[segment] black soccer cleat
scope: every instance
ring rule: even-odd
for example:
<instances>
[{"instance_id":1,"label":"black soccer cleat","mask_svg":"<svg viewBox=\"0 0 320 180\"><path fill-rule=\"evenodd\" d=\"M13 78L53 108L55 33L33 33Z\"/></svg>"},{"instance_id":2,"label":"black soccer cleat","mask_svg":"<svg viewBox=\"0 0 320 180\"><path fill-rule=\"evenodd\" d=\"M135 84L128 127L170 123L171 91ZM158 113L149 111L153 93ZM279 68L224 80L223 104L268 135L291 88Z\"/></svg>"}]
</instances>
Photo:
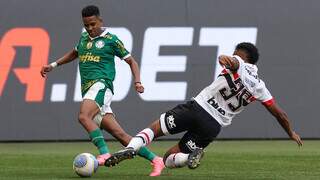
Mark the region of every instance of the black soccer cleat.
<instances>
[{"instance_id":1,"label":"black soccer cleat","mask_svg":"<svg viewBox=\"0 0 320 180\"><path fill-rule=\"evenodd\" d=\"M127 159L131 159L135 157L133 156L136 156L136 151L132 148L128 147L130 148L126 148L119 151L113 154L112 155L112 156L105 161L105 166L109 167L114 166L120 162Z\"/></svg>"},{"instance_id":2,"label":"black soccer cleat","mask_svg":"<svg viewBox=\"0 0 320 180\"><path fill-rule=\"evenodd\" d=\"M196 148L194 151L189 154L187 164L190 169L194 169L198 167L200 165L200 161L203 156L204 156L204 152L202 148Z\"/></svg>"}]
</instances>

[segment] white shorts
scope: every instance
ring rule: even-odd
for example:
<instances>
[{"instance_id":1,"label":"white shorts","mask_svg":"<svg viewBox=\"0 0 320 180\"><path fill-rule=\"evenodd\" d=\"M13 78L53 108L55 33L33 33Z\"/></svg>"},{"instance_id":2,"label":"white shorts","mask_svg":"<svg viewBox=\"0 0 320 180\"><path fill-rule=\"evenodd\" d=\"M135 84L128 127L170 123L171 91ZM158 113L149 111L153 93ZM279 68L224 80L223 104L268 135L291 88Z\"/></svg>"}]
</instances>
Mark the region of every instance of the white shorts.
<instances>
[{"instance_id":1,"label":"white shorts","mask_svg":"<svg viewBox=\"0 0 320 180\"><path fill-rule=\"evenodd\" d=\"M107 113L113 113L110 105L111 105L112 98L113 96L112 92L103 82L99 81L97 81L97 82L93 84L85 94L83 97L83 101L85 99L89 99L95 101L98 106L100 110L100 113L102 116L106 114Z\"/></svg>"}]
</instances>

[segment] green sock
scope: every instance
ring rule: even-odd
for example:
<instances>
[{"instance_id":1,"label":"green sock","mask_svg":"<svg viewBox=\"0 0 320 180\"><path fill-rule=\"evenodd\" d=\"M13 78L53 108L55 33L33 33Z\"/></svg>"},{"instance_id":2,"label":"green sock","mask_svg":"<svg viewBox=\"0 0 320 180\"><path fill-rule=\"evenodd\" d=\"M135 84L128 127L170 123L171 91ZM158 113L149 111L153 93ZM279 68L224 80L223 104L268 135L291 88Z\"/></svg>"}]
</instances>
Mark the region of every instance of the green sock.
<instances>
[{"instance_id":1,"label":"green sock","mask_svg":"<svg viewBox=\"0 0 320 180\"><path fill-rule=\"evenodd\" d=\"M151 161L157 156L147 148L145 147L141 147L139 151L138 150L138 155L144 158L149 160L150 161Z\"/></svg>"},{"instance_id":2,"label":"green sock","mask_svg":"<svg viewBox=\"0 0 320 180\"><path fill-rule=\"evenodd\" d=\"M100 129L98 127L97 129L89 133L90 138L92 142L98 149L100 154L104 154L109 153L109 150L104 140L103 134L102 133Z\"/></svg>"}]
</instances>

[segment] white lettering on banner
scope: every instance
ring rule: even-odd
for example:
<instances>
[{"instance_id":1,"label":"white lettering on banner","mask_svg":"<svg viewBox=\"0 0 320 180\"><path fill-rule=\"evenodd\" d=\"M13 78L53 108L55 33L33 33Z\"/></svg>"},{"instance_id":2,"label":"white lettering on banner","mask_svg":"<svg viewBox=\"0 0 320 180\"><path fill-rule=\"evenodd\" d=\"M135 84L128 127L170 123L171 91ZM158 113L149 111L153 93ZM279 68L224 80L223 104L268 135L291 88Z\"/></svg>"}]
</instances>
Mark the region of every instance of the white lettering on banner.
<instances>
[{"instance_id":1,"label":"white lettering on banner","mask_svg":"<svg viewBox=\"0 0 320 180\"><path fill-rule=\"evenodd\" d=\"M130 89L132 77L130 68L128 64L124 61L120 60L117 56L115 60L116 74L114 82L114 92L113 101L120 101L124 99L127 96ZM126 28L121 27L117 28L113 27L112 28L108 28L108 31L113 34L117 35L119 39L123 42L126 49L127 49L130 53L132 49L133 39L131 32ZM75 88L74 101L82 101L81 90L81 88L79 68L78 67L77 75L76 84Z\"/></svg>"},{"instance_id":2,"label":"white lettering on banner","mask_svg":"<svg viewBox=\"0 0 320 180\"><path fill-rule=\"evenodd\" d=\"M186 98L187 86L187 82L183 81L164 81L158 82L156 81L157 73L162 72L185 72L187 63L187 57L182 55L177 56L167 55L159 55L159 53L161 46L192 46L193 42L194 27L149 27L145 32L142 48L141 67L141 79L145 87L145 92L139 96L146 101L184 101ZM240 27L242 28L233 27L223 28L207 27L200 28L199 46L217 46L217 55L226 54L232 54L236 44L243 42L250 42L255 44L257 36L257 27ZM117 72L114 83L114 93L113 101L122 101L128 95L132 81L132 77L130 68L127 63L116 58L115 63ZM108 31L118 36L123 42L126 48L130 51L132 50L133 38L132 34L127 28L121 27L120 28L112 27L107 29ZM67 84L63 92L61 88L57 88L51 93L51 102L61 101L65 101L66 99ZM78 102L82 100L81 94L79 69L78 68L74 95L74 101ZM222 69L218 62L218 55L216 58L215 79Z\"/></svg>"},{"instance_id":3,"label":"white lettering on banner","mask_svg":"<svg viewBox=\"0 0 320 180\"><path fill-rule=\"evenodd\" d=\"M151 27L146 30L144 38L143 48L141 62L141 77L146 89L144 93L140 95L143 100L150 101L181 101L185 100L187 87L187 82L156 82L156 77L158 72L184 72L186 69L186 56L172 56L166 55L160 56L159 51L161 46L191 46L193 38L193 27L165 27L155 28Z\"/></svg>"},{"instance_id":4,"label":"white lettering on banner","mask_svg":"<svg viewBox=\"0 0 320 180\"><path fill-rule=\"evenodd\" d=\"M253 27L239 28L233 27L230 27L226 28L201 28L200 32L199 43L200 46L218 46L216 62L215 74L214 78L215 78L219 75L223 68L219 65L218 56L222 54L230 55L233 54L234 49L236 44L243 42L250 42L254 44L255 44L257 35L257 28Z\"/></svg>"}]
</instances>

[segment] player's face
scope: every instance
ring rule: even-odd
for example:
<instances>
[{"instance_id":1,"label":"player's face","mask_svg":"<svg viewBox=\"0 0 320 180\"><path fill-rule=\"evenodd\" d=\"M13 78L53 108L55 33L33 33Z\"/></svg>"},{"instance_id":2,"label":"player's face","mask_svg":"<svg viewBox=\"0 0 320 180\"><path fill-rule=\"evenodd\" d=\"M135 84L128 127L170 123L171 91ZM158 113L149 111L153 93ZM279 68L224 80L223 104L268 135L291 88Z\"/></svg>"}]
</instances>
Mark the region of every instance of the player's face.
<instances>
[{"instance_id":1,"label":"player's face","mask_svg":"<svg viewBox=\"0 0 320 180\"><path fill-rule=\"evenodd\" d=\"M83 23L86 30L92 38L96 37L100 35L102 31L101 29L102 25L102 19L100 17L94 16L90 16L88 17L83 17Z\"/></svg>"},{"instance_id":2,"label":"player's face","mask_svg":"<svg viewBox=\"0 0 320 180\"><path fill-rule=\"evenodd\" d=\"M233 54L238 56L242 58L240 59L242 59L247 62L248 56L248 55L245 51L241 50L235 50Z\"/></svg>"}]
</instances>

